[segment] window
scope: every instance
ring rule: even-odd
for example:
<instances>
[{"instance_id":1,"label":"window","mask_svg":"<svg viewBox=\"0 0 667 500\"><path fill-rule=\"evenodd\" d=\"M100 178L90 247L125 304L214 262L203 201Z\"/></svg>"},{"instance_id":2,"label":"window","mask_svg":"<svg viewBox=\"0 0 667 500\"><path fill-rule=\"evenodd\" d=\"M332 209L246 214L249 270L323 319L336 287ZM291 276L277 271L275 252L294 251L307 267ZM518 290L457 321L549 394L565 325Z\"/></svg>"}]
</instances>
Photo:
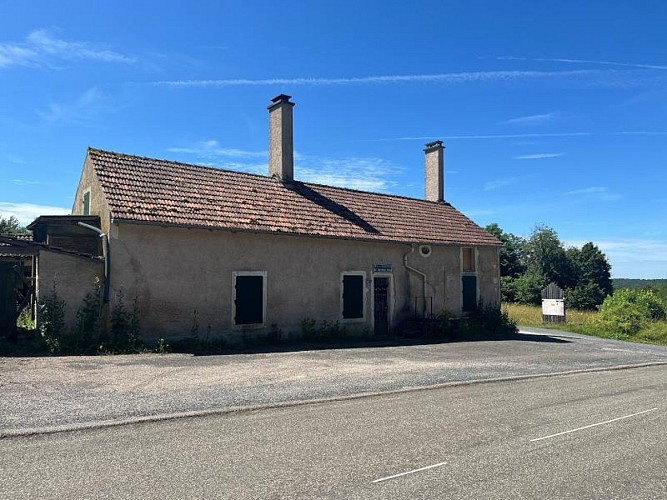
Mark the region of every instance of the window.
<instances>
[{"instance_id":1,"label":"window","mask_svg":"<svg viewBox=\"0 0 667 500\"><path fill-rule=\"evenodd\" d=\"M343 319L363 319L365 315L365 272L347 272L342 274L341 302L342 304L342 315Z\"/></svg>"},{"instance_id":2,"label":"window","mask_svg":"<svg viewBox=\"0 0 667 500\"><path fill-rule=\"evenodd\" d=\"M475 267L475 256L473 248L462 248L462 272L475 272L476 268Z\"/></svg>"},{"instance_id":3,"label":"window","mask_svg":"<svg viewBox=\"0 0 667 500\"><path fill-rule=\"evenodd\" d=\"M265 323L266 305L266 281L267 273L264 271L250 271L246 272L233 272L233 302L232 306L233 318L233 324L238 326L245 325L256 325L260 326Z\"/></svg>"},{"instance_id":4,"label":"window","mask_svg":"<svg viewBox=\"0 0 667 500\"><path fill-rule=\"evenodd\" d=\"M82 200L82 215L90 215L90 191L86 191L83 195Z\"/></svg>"}]
</instances>

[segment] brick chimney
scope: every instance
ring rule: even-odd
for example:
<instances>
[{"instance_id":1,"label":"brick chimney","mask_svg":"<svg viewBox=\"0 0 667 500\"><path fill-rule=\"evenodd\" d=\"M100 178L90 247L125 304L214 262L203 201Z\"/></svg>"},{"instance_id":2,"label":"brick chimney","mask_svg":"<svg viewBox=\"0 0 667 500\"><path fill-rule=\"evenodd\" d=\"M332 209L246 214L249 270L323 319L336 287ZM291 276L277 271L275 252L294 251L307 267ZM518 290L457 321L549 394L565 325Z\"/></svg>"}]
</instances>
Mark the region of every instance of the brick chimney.
<instances>
[{"instance_id":1,"label":"brick chimney","mask_svg":"<svg viewBox=\"0 0 667 500\"><path fill-rule=\"evenodd\" d=\"M290 182L293 178L293 110L294 104L288 100L292 97L281 94L272 99L272 104L268 106L269 114L269 175L277 178L285 182Z\"/></svg>"},{"instance_id":2,"label":"brick chimney","mask_svg":"<svg viewBox=\"0 0 667 500\"><path fill-rule=\"evenodd\" d=\"M444 201L444 149L443 142L439 140L438 141L430 142L425 145L425 199L429 201L441 202Z\"/></svg>"}]
</instances>

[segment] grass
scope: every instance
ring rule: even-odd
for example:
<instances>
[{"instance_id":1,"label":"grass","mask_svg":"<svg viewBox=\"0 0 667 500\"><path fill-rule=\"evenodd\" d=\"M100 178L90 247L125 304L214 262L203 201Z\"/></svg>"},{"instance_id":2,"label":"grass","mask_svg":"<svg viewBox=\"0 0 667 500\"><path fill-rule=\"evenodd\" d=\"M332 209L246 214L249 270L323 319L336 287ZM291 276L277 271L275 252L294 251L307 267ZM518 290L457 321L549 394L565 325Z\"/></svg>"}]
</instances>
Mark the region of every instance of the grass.
<instances>
[{"instance_id":1,"label":"grass","mask_svg":"<svg viewBox=\"0 0 667 500\"><path fill-rule=\"evenodd\" d=\"M660 321L650 323L634 335L629 335L603 330L593 322L598 312L590 311L566 310L566 323L552 323L546 324L542 322L541 307L509 303L503 303L502 308L518 325L555 329L606 338L642 343L662 345L667 345L667 321Z\"/></svg>"}]
</instances>

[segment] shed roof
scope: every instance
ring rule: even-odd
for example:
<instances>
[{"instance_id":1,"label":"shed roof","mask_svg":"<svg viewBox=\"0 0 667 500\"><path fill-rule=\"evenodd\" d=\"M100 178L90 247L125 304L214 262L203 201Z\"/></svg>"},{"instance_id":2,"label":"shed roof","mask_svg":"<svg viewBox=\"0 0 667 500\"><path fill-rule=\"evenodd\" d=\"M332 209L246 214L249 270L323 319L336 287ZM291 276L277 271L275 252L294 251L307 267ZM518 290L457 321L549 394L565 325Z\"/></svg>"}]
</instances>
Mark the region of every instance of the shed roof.
<instances>
[{"instance_id":1,"label":"shed roof","mask_svg":"<svg viewBox=\"0 0 667 500\"><path fill-rule=\"evenodd\" d=\"M88 157L100 181L114 221L168 225L176 225L242 231L263 232L365 240L417 243L479 245L500 245L499 241L446 202L436 202L294 181L286 183L270 177L176 162L129 155L89 148Z\"/></svg>"}]
</instances>

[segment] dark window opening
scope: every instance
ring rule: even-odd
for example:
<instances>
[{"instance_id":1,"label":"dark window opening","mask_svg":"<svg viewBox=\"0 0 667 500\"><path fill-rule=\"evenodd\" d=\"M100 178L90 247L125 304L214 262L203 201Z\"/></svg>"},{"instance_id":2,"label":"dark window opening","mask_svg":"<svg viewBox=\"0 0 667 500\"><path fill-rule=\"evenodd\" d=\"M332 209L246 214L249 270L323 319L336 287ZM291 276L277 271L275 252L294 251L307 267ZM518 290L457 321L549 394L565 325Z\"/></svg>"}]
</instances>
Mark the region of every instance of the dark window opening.
<instances>
[{"instance_id":1,"label":"dark window opening","mask_svg":"<svg viewBox=\"0 0 667 500\"><path fill-rule=\"evenodd\" d=\"M236 325L259 324L263 323L264 309L264 276L246 275L244 276L237 276L235 285L236 291L235 303L236 313L234 320Z\"/></svg>"},{"instance_id":2,"label":"dark window opening","mask_svg":"<svg viewBox=\"0 0 667 500\"><path fill-rule=\"evenodd\" d=\"M363 306L364 292L364 277L361 275L343 275L343 319L354 319L363 318L364 314Z\"/></svg>"},{"instance_id":3,"label":"dark window opening","mask_svg":"<svg viewBox=\"0 0 667 500\"><path fill-rule=\"evenodd\" d=\"M83 194L83 198L82 202L83 208L82 206L83 215L90 215L90 192L88 191Z\"/></svg>"}]
</instances>

